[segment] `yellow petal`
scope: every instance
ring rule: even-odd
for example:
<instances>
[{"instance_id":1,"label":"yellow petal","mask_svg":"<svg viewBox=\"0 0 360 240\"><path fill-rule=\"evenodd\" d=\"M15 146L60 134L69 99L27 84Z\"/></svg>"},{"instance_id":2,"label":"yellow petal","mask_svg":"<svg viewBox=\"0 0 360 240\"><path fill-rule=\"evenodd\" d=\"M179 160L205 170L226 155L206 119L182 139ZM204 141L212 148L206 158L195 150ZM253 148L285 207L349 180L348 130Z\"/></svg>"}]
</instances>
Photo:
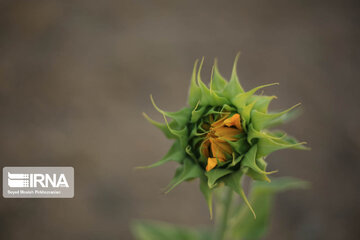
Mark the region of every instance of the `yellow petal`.
<instances>
[{"instance_id":1,"label":"yellow petal","mask_svg":"<svg viewBox=\"0 0 360 240\"><path fill-rule=\"evenodd\" d=\"M224 125L224 121L225 121L229 114L225 114L225 115L215 122L211 124L212 129L213 128L222 127Z\"/></svg>"},{"instance_id":2,"label":"yellow petal","mask_svg":"<svg viewBox=\"0 0 360 240\"><path fill-rule=\"evenodd\" d=\"M218 140L214 143L222 150L225 154L225 152L230 155L233 153L233 150L230 144L226 142L221 142ZM223 157L224 159L225 162L225 158L226 158L225 156Z\"/></svg>"},{"instance_id":3,"label":"yellow petal","mask_svg":"<svg viewBox=\"0 0 360 240\"><path fill-rule=\"evenodd\" d=\"M214 168L217 164L217 159L215 158L210 158L209 156L206 168L206 171L209 171Z\"/></svg>"},{"instance_id":4,"label":"yellow petal","mask_svg":"<svg viewBox=\"0 0 360 240\"><path fill-rule=\"evenodd\" d=\"M211 147L212 156L219 159L219 160L221 159L225 159L226 156L225 155L222 148L217 144L215 139L212 138L210 139Z\"/></svg>"},{"instance_id":5,"label":"yellow petal","mask_svg":"<svg viewBox=\"0 0 360 240\"><path fill-rule=\"evenodd\" d=\"M241 124L241 120L240 115L236 113L237 114L235 114L231 117L225 120L224 123L225 125L229 127L234 126L238 129L241 130L242 130Z\"/></svg>"},{"instance_id":6,"label":"yellow petal","mask_svg":"<svg viewBox=\"0 0 360 240\"><path fill-rule=\"evenodd\" d=\"M225 142L221 142L216 139L212 138L210 140L211 145L211 149L213 157L215 157L219 159L219 161L225 161L226 157L225 152L231 155L233 151L229 143Z\"/></svg>"},{"instance_id":7,"label":"yellow petal","mask_svg":"<svg viewBox=\"0 0 360 240\"><path fill-rule=\"evenodd\" d=\"M205 157L209 157L210 156L209 149L210 143L209 139L205 139L202 143L200 148L202 153Z\"/></svg>"},{"instance_id":8,"label":"yellow petal","mask_svg":"<svg viewBox=\"0 0 360 240\"><path fill-rule=\"evenodd\" d=\"M215 133L216 135L217 136L226 139L226 140L235 141L238 139L234 136L241 134L241 131L239 129L226 127L219 127L221 128L217 128Z\"/></svg>"}]
</instances>

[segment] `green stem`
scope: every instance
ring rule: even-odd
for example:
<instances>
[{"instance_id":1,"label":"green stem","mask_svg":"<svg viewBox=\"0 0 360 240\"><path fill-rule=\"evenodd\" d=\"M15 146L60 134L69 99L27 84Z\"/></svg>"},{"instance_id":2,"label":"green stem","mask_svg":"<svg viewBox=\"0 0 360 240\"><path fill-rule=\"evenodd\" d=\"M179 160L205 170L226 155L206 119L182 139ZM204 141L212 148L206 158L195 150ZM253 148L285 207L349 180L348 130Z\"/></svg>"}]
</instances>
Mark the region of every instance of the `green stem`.
<instances>
[{"instance_id":1,"label":"green stem","mask_svg":"<svg viewBox=\"0 0 360 240\"><path fill-rule=\"evenodd\" d=\"M229 212L231 205L233 197L233 192L231 189L227 189L227 192L225 198L222 202L223 206L222 205L223 210L218 227L218 228L215 235L215 239L218 240L223 240L224 238L228 222L229 216Z\"/></svg>"}]
</instances>

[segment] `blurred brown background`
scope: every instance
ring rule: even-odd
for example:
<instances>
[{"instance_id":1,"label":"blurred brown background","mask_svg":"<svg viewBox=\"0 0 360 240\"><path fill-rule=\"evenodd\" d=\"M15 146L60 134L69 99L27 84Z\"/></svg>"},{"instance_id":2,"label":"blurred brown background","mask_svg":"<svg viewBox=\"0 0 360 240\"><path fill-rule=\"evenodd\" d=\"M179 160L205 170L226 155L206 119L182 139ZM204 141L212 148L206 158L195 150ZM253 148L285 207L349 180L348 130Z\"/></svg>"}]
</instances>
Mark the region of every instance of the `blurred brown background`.
<instances>
[{"instance_id":1,"label":"blurred brown background","mask_svg":"<svg viewBox=\"0 0 360 240\"><path fill-rule=\"evenodd\" d=\"M264 89L266 94L276 94L280 98L272 103L272 110L283 109L299 102L303 103L304 115L282 128L301 139L308 141L313 151L282 151L269 157L270 169L280 169L279 176L294 176L313 182L312 190L287 192L278 196L272 218L272 224L267 239L285 240L346 239L360 239L359 146L359 42L359 5L357 1L170 1L0 1L0 166L48 166L67 165L75 167L75 199L0 199L0 239L132 239L128 225L135 218L156 219L191 226L202 226L210 224L206 205L196 183L185 183L166 196L160 191L172 177L176 164L170 164L148 171L133 171L133 167L154 162L164 155L171 143L156 129L144 120L140 113L145 112L159 121L161 117L151 106L148 94L152 94L159 106L172 112L185 104L194 59L206 56L203 79L208 81L214 57L218 57L220 69L225 77L229 77L235 53L242 51L238 71L244 87L248 89L261 84L279 82L281 86Z\"/></svg>"}]
</instances>

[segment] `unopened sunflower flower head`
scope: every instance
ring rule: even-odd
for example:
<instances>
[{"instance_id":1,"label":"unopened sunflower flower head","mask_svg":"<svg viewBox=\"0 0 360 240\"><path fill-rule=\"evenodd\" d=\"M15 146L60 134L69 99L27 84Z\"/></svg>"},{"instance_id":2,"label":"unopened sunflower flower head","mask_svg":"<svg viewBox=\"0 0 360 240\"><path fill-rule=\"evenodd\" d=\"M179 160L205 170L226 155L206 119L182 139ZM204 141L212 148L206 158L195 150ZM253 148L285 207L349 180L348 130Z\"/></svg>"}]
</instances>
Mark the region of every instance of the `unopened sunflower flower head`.
<instances>
[{"instance_id":1,"label":"unopened sunflower flower head","mask_svg":"<svg viewBox=\"0 0 360 240\"><path fill-rule=\"evenodd\" d=\"M180 166L176 170L175 174L167 189L167 193L181 183L196 178L200 178L200 188L206 200L212 216L212 192L214 188L224 185L230 188L241 196L255 216L241 185L241 180L244 175L248 175L254 180L271 182L268 175L276 171L266 171L267 164L265 158L271 153L278 150L290 148L295 149L306 149L304 142L300 142L280 131L271 131L267 129L280 124L293 117L292 111L298 104L284 111L276 113L268 113L269 103L277 97L256 94L260 89L277 84L264 85L245 91L239 82L236 69L238 56L237 54L229 82L219 72L216 61L212 69L211 80L209 86L205 85L200 76L203 60L198 68L198 61L195 61L188 98L188 106L183 108L176 112L169 112L161 110L155 103L151 96L151 100L154 106L164 117L164 123L154 121L145 114L146 119L162 131L168 139L174 139L174 143L166 155L159 161L147 167L155 167L170 161L178 162Z\"/></svg>"}]
</instances>

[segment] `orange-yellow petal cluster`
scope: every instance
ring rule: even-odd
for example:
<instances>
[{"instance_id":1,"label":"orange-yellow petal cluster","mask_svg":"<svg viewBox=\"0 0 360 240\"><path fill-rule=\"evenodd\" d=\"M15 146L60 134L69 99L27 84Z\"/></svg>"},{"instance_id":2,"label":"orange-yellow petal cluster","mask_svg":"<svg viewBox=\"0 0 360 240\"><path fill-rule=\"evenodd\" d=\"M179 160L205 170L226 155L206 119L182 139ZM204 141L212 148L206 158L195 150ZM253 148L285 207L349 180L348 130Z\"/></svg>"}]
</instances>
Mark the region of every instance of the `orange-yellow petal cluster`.
<instances>
[{"instance_id":1,"label":"orange-yellow petal cluster","mask_svg":"<svg viewBox=\"0 0 360 240\"><path fill-rule=\"evenodd\" d=\"M201 150L203 155L208 158L207 162L206 171L209 171L217 166L218 162L226 162L226 155L232 155L233 151L228 141L237 141L237 135L241 134L243 130L241 126L241 119L239 114L235 114L230 117L229 118L229 114L223 114L223 117L216 121L211 123L209 131L206 136L201 146ZM210 120L213 118L210 116Z\"/></svg>"}]
</instances>

